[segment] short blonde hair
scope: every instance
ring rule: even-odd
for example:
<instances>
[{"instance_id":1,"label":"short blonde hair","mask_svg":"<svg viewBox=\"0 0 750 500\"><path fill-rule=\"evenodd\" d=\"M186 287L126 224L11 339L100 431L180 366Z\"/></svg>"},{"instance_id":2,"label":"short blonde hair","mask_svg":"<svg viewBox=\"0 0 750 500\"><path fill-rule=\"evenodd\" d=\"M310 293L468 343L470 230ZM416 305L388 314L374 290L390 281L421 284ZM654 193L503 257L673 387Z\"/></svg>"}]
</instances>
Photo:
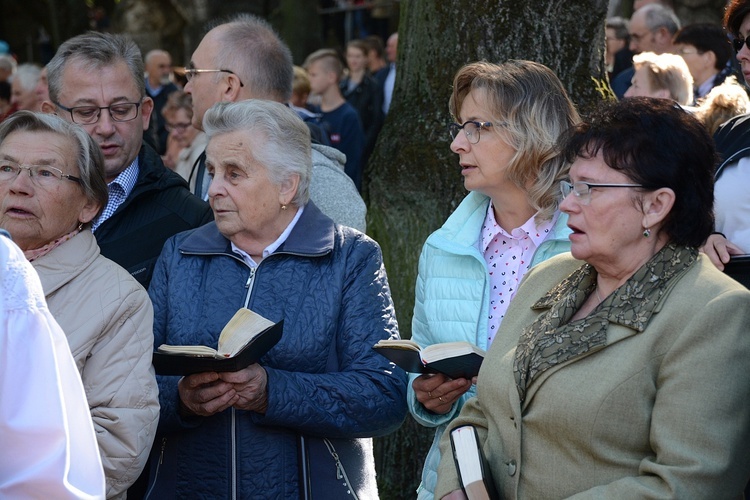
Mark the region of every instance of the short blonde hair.
<instances>
[{"instance_id":1,"label":"short blonde hair","mask_svg":"<svg viewBox=\"0 0 750 500\"><path fill-rule=\"evenodd\" d=\"M656 54L652 52L644 52L633 56L633 64L636 70L642 67L646 69L651 89L656 90L667 90L671 98L682 105L689 105L693 103L693 83L689 68L681 56L674 54Z\"/></svg>"},{"instance_id":2,"label":"short blonde hair","mask_svg":"<svg viewBox=\"0 0 750 500\"><path fill-rule=\"evenodd\" d=\"M322 65L322 69L327 72L331 72L336 74L338 80L342 79L344 66L338 53L332 49L320 49L308 55L303 64L303 66L307 71L313 63L320 61Z\"/></svg>"},{"instance_id":3,"label":"short blonde hair","mask_svg":"<svg viewBox=\"0 0 750 500\"><path fill-rule=\"evenodd\" d=\"M559 182L567 176L569 165L560 154L557 142L561 135L580 121L579 115L558 77L547 66L531 61L511 60L501 64L478 62L467 64L458 71L454 79L453 90L449 103L450 112L456 121L461 121L460 112L464 100L471 91L479 90L485 99L493 123L503 123L502 127L491 127L495 133L503 133L505 138L516 151L507 168L508 178L527 193L529 203L538 211L537 221L551 220L559 204Z\"/></svg>"},{"instance_id":4,"label":"short blonde hair","mask_svg":"<svg viewBox=\"0 0 750 500\"><path fill-rule=\"evenodd\" d=\"M295 65L293 68L293 86L292 91L293 95L297 95L301 96L310 94L311 90L310 82L306 71L304 68Z\"/></svg>"},{"instance_id":5,"label":"short blonde hair","mask_svg":"<svg viewBox=\"0 0 750 500\"><path fill-rule=\"evenodd\" d=\"M695 115L704 125L710 134L713 135L721 124L736 116L750 112L750 99L745 89L737 80L734 76L730 76L721 84L713 88L703 99L699 101Z\"/></svg>"}]
</instances>

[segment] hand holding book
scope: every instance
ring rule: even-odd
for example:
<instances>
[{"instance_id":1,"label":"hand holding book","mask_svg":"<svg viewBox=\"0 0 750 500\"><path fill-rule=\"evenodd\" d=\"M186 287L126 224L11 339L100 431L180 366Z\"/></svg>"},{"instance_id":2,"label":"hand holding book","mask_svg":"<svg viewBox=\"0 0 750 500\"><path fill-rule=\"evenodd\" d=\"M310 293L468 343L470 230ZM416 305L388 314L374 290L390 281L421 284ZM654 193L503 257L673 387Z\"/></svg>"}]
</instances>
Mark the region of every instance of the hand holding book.
<instances>
[{"instance_id":1,"label":"hand holding book","mask_svg":"<svg viewBox=\"0 0 750 500\"><path fill-rule=\"evenodd\" d=\"M405 371L412 373L442 373L453 379L460 378L471 379L477 375L485 354L483 350L468 342L451 342L435 344L422 348L416 343L410 340L396 340L389 339L379 341L373 348Z\"/></svg>"}]
</instances>

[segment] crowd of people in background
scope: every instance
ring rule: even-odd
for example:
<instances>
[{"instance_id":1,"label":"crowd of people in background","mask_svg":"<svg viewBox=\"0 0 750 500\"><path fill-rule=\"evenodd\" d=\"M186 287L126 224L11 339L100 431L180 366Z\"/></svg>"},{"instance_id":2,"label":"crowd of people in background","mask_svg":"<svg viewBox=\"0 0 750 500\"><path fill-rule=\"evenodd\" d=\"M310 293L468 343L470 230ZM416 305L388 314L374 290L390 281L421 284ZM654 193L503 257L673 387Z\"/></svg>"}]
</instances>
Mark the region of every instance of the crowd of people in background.
<instances>
[{"instance_id":1,"label":"crowd of people in background","mask_svg":"<svg viewBox=\"0 0 750 500\"><path fill-rule=\"evenodd\" d=\"M394 102L399 33L370 34L359 19L358 37L340 48L322 48L294 66L290 49L266 21L245 14L211 27L182 67L159 47L144 53L128 36L92 31L66 40L44 67L0 53L0 327L0 435L15 432L34 443L57 438L61 446L23 450L18 438L0 453L0 497L41 492L57 498L319 498L378 498L372 438L394 432L408 415L436 432L415 497L465 499L451 450L450 430L473 424L503 498L548 498L586 492L594 496L739 497L750 479L750 375L744 367L750 352L750 291L720 271L736 255L750 253L750 96L750 0L730 0L722 26L705 23L683 25L668 2L637 0L631 19L608 18L602 48L613 97L583 119L553 70L533 61L472 62L459 69L452 82L449 134L467 196L424 244L419 263L411 334L421 346L465 340L487 352L478 377L453 379L441 374L407 374L371 348L376 342L400 337L381 248L366 232L367 165ZM216 346L224 325L243 307L283 325L283 339L259 360L238 372L206 372L177 377L155 373L150 357L159 344ZM7 382L22 364L8 353L19 345L19 324L48 365L38 369L59 383L45 386L49 411L23 395L45 382L33 376L19 390Z\"/></svg>"}]
</instances>

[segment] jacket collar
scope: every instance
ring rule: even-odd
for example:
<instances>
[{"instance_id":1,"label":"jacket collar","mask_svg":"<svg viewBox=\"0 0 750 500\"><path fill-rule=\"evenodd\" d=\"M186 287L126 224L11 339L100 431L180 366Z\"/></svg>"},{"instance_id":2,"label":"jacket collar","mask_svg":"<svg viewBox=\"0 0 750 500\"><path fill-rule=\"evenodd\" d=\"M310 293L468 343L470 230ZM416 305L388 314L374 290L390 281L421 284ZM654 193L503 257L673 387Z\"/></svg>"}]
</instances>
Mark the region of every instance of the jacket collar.
<instances>
[{"instance_id":1,"label":"jacket collar","mask_svg":"<svg viewBox=\"0 0 750 500\"><path fill-rule=\"evenodd\" d=\"M283 253L308 256L320 256L330 253L334 246L334 222L322 213L312 202L308 202L302 214L286 240L275 253ZM217 224L213 221L195 230L180 244L178 249L181 253L192 254L224 254L234 256L230 241L219 232Z\"/></svg>"},{"instance_id":2,"label":"jacket collar","mask_svg":"<svg viewBox=\"0 0 750 500\"><path fill-rule=\"evenodd\" d=\"M464 199L435 234L449 241L464 246L472 246L476 244L487 214L490 198L482 193L471 191ZM549 236L546 241L553 239L557 240L561 239L566 240L571 231L567 226L568 216L560 212Z\"/></svg>"},{"instance_id":3,"label":"jacket collar","mask_svg":"<svg viewBox=\"0 0 750 500\"><path fill-rule=\"evenodd\" d=\"M532 324L524 328L520 336L514 362L514 375L520 400L524 401L530 384L546 371L557 368L645 330L653 315L660 310L665 299L674 286L696 261L698 253L696 249L668 244L640 268L622 285L606 298L586 317L573 321L569 320L595 290L597 273L590 264L585 264L549 291L533 305L532 309L543 311ZM610 331L610 324L623 326L616 335Z\"/></svg>"},{"instance_id":4,"label":"jacket collar","mask_svg":"<svg viewBox=\"0 0 750 500\"><path fill-rule=\"evenodd\" d=\"M49 296L72 280L92 264L100 254L99 248L93 235L89 229L84 229L71 239L63 243L48 253L33 261L32 265L39 274L45 296Z\"/></svg>"}]
</instances>

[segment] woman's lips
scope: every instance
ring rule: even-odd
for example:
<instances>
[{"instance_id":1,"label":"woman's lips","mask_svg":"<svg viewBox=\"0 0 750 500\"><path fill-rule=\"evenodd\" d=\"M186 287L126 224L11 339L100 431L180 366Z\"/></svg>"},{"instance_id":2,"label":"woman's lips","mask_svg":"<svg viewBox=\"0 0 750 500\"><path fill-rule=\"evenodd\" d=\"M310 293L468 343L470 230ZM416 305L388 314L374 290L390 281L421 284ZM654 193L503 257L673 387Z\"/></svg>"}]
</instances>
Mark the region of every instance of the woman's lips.
<instances>
[{"instance_id":1,"label":"woman's lips","mask_svg":"<svg viewBox=\"0 0 750 500\"><path fill-rule=\"evenodd\" d=\"M12 216L21 217L29 217L34 215L33 213L29 211L22 208L16 207L11 207L6 210L6 214L8 214Z\"/></svg>"}]
</instances>

